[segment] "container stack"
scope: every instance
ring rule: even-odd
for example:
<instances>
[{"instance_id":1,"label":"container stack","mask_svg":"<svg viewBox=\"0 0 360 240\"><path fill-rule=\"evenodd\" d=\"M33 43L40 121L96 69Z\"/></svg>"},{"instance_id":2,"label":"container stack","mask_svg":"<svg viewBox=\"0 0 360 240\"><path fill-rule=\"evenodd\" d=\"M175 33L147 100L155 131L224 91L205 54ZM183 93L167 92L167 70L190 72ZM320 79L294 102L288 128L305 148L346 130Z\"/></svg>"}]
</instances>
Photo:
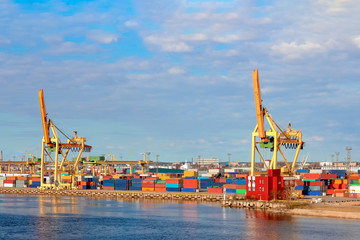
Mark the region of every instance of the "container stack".
<instances>
[{"instance_id":1,"label":"container stack","mask_svg":"<svg viewBox=\"0 0 360 240\"><path fill-rule=\"evenodd\" d=\"M166 181L166 191L171 192L180 192L183 185L181 184L183 184L183 180L181 179L168 179L164 180Z\"/></svg>"},{"instance_id":2,"label":"container stack","mask_svg":"<svg viewBox=\"0 0 360 240\"><path fill-rule=\"evenodd\" d=\"M29 187L32 188L37 188L41 186L40 176L31 176L29 179Z\"/></svg>"},{"instance_id":3,"label":"container stack","mask_svg":"<svg viewBox=\"0 0 360 240\"><path fill-rule=\"evenodd\" d=\"M131 181L131 186L129 186L129 190L136 191L141 191L142 189L142 179L140 178L133 178Z\"/></svg>"},{"instance_id":4,"label":"container stack","mask_svg":"<svg viewBox=\"0 0 360 240\"><path fill-rule=\"evenodd\" d=\"M155 189L155 179L154 179L150 177L149 179L149 177L143 180L142 181L142 191L154 191Z\"/></svg>"},{"instance_id":5,"label":"container stack","mask_svg":"<svg viewBox=\"0 0 360 240\"><path fill-rule=\"evenodd\" d=\"M199 185L200 189L208 189L208 188L213 186L214 182L214 180L212 178L208 177L198 177L199 181Z\"/></svg>"},{"instance_id":6,"label":"container stack","mask_svg":"<svg viewBox=\"0 0 360 240\"><path fill-rule=\"evenodd\" d=\"M199 184L198 179L194 178L189 178L191 177L183 179L183 185L182 192L197 192L199 188Z\"/></svg>"},{"instance_id":7,"label":"container stack","mask_svg":"<svg viewBox=\"0 0 360 240\"><path fill-rule=\"evenodd\" d=\"M155 180L155 187L154 191L156 191L165 192L166 190L166 180Z\"/></svg>"},{"instance_id":8,"label":"container stack","mask_svg":"<svg viewBox=\"0 0 360 240\"><path fill-rule=\"evenodd\" d=\"M102 188L105 190L115 190L115 186L114 179L110 178L105 178L107 179L103 179L102 184Z\"/></svg>"},{"instance_id":9,"label":"container stack","mask_svg":"<svg viewBox=\"0 0 360 240\"><path fill-rule=\"evenodd\" d=\"M360 175L358 174L351 174L348 179L348 184L349 196L347 197L354 198L360 198Z\"/></svg>"},{"instance_id":10,"label":"container stack","mask_svg":"<svg viewBox=\"0 0 360 240\"><path fill-rule=\"evenodd\" d=\"M5 174L4 176L0 176L0 187L4 187L4 180L6 180Z\"/></svg>"},{"instance_id":11,"label":"container stack","mask_svg":"<svg viewBox=\"0 0 360 240\"><path fill-rule=\"evenodd\" d=\"M327 189L327 194L332 195L332 194L336 197L344 197L344 194L346 190L347 186L347 180L345 179L332 179L328 191Z\"/></svg>"},{"instance_id":12,"label":"container stack","mask_svg":"<svg viewBox=\"0 0 360 240\"><path fill-rule=\"evenodd\" d=\"M114 179L114 186L115 190L129 190L130 182L128 179Z\"/></svg>"},{"instance_id":13,"label":"container stack","mask_svg":"<svg viewBox=\"0 0 360 240\"><path fill-rule=\"evenodd\" d=\"M6 176L6 180L4 180L4 187L15 187L16 185L16 181L17 177L13 176Z\"/></svg>"},{"instance_id":14,"label":"container stack","mask_svg":"<svg viewBox=\"0 0 360 240\"><path fill-rule=\"evenodd\" d=\"M18 176L15 184L15 187L20 188L28 187L29 185L29 181L28 176L19 176L19 178Z\"/></svg>"}]
</instances>

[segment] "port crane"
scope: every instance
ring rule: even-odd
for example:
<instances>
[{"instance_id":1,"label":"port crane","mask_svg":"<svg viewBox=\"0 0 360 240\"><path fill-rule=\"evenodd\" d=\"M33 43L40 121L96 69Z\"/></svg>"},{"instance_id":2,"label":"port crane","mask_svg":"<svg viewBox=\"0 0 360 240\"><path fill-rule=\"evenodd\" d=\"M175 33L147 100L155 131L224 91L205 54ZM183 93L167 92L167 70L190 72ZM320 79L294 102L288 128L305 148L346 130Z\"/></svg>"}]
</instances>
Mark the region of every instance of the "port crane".
<instances>
[{"instance_id":1,"label":"port crane","mask_svg":"<svg viewBox=\"0 0 360 240\"><path fill-rule=\"evenodd\" d=\"M286 165L286 171L289 175L293 175L294 173L296 162L300 151L303 147L304 143L302 140L302 131L292 129L290 122L286 130L283 130L278 126L269 113L267 109L262 106L262 102L259 79L259 74L258 70L253 70L253 82L254 92L257 123L255 128L252 133L252 141L251 164L251 170L250 175L255 176L255 158L257 153L267 169L276 169L277 167L278 151L283 158ZM259 150L258 146L261 148L266 148L273 152L270 164L268 166ZM289 149L296 149L292 163L286 158L282 147ZM271 128L267 131L265 130L264 119L265 117ZM260 141L256 140L260 137Z\"/></svg>"},{"instance_id":2,"label":"port crane","mask_svg":"<svg viewBox=\"0 0 360 240\"><path fill-rule=\"evenodd\" d=\"M74 135L71 139L61 131L52 121L47 119L43 89L39 89L39 98L41 115L43 130L41 161L41 184L40 189L76 189L76 180L74 175L78 173L78 169L81 159L82 152L90 152L92 147L85 144L87 138L78 136L76 131L74 131ZM44 178L46 169L45 164L45 155L54 163L54 182L44 182ZM73 177L71 183L61 183L61 173L67 173ZM75 161L68 161L68 155L70 150L78 153ZM66 144L61 142L59 136L61 133L67 140ZM50 156L53 151L55 157Z\"/></svg>"}]
</instances>

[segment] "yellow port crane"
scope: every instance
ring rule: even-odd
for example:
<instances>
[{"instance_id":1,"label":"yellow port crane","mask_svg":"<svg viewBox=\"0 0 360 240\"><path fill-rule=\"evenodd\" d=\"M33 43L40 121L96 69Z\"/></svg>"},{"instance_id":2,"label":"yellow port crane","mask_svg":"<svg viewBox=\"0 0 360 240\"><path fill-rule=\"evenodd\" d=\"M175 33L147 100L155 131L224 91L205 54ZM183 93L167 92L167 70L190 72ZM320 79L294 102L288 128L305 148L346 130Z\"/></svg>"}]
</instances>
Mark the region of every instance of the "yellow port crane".
<instances>
[{"instance_id":1,"label":"yellow port crane","mask_svg":"<svg viewBox=\"0 0 360 240\"><path fill-rule=\"evenodd\" d=\"M289 175L293 175L294 173L296 163L299 153L300 149L302 149L304 144L302 140L302 132L299 130L293 130L290 123L286 130L282 130L276 123L268 112L267 108L263 108L262 103L259 79L259 74L258 70L253 70L253 82L255 102L256 113L257 119L257 124L252 134L252 141L251 164L251 170L250 175L253 176L255 175L255 157L257 152L261 159L267 169L277 169L277 157L279 151L283 158L286 165L286 169ZM269 167L266 163L264 159L259 150L258 145L262 148L266 148L270 149L273 153ZM293 159L292 163L287 160L281 146L291 149L296 149L295 155ZM265 131L264 118L265 117L270 127L269 131ZM260 142L255 141L257 137L260 138Z\"/></svg>"},{"instance_id":2,"label":"yellow port crane","mask_svg":"<svg viewBox=\"0 0 360 240\"><path fill-rule=\"evenodd\" d=\"M75 174L77 174L80 161L81 161L81 156L83 152L90 152L92 147L85 144L86 138L78 136L76 131L74 131L74 135L71 139L63 133L59 128L55 126L52 120L47 120L47 115L45 105L43 89L39 89L39 99L43 130L44 135L42 141L41 164L41 184L40 189L76 189L76 183ZM54 182L49 183L44 182L45 168L45 153L54 164ZM67 173L73 177L71 183L61 183L61 173ZM72 162L67 159L70 150L74 152L79 152L75 161L76 162ZM67 143L61 143L58 132L62 134L67 139ZM55 158L51 158L51 152L54 152ZM50 136L50 128L52 133L52 136ZM59 156L62 156L61 160L59 160Z\"/></svg>"}]
</instances>

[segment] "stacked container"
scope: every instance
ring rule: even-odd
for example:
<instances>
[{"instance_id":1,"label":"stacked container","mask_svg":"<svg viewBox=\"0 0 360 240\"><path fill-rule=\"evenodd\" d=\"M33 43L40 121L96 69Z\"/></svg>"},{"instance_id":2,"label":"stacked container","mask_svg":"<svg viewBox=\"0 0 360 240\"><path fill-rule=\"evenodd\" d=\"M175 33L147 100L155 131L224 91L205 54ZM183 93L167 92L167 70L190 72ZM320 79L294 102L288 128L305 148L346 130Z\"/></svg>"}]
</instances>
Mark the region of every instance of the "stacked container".
<instances>
[{"instance_id":1,"label":"stacked container","mask_svg":"<svg viewBox=\"0 0 360 240\"><path fill-rule=\"evenodd\" d=\"M164 180L166 181L166 191L171 192L180 192L183 185L183 180L181 179L168 179Z\"/></svg>"},{"instance_id":2,"label":"stacked container","mask_svg":"<svg viewBox=\"0 0 360 240\"><path fill-rule=\"evenodd\" d=\"M153 190L158 191L166 191L166 180L155 180L155 189Z\"/></svg>"},{"instance_id":3,"label":"stacked container","mask_svg":"<svg viewBox=\"0 0 360 240\"><path fill-rule=\"evenodd\" d=\"M182 192L197 192L199 188L199 184L198 179L194 178L189 178L191 177L183 179L183 185Z\"/></svg>"},{"instance_id":4,"label":"stacked container","mask_svg":"<svg viewBox=\"0 0 360 240\"><path fill-rule=\"evenodd\" d=\"M143 180L142 181L142 191L154 191L155 189L155 179L151 178L147 178Z\"/></svg>"},{"instance_id":5,"label":"stacked container","mask_svg":"<svg viewBox=\"0 0 360 240\"><path fill-rule=\"evenodd\" d=\"M103 179L102 184L102 188L105 190L115 190L115 186L114 179L112 179L106 178L108 179Z\"/></svg>"},{"instance_id":6,"label":"stacked container","mask_svg":"<svg viewBox=\"0 0 360 240\"><path fill-rule=\"evenodd\" d=\"M114 186L115 190L129 190L130 182L128 179L114 179Z\"/></svg>"},{"instance_id":7,"label":"stacked container","mask_svg":"<svg viewBox=\"0 0 360 240\"><path fill-rule=\"evenodd\" d=\"M142 189L142 179L140 178L133 178L131 181L131 186L129 186L129 190L137 191L141 191Z\"/></svg>"}]
</instances>

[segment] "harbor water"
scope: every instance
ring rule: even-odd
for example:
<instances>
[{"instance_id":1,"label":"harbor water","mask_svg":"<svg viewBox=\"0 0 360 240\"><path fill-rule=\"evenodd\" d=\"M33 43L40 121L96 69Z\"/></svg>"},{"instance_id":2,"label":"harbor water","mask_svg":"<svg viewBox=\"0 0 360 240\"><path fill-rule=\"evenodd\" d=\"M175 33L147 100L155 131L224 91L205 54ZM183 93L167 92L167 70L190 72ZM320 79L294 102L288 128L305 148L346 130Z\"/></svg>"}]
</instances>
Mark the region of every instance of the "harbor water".
<instances>
[{"instance_id":1,"label":"harbor water","mask_svg":"<svg viewBox=\"0 0 360 240\"><path fill-rule=\"evenodd\" d=\"M222 208L217 204L204 204L196 202L181 202L146 200L100 199L65 196L31 196L2 194L0 198L0 239L187 239L306 239L354 239L360 236L360 221L354 220L302 217L297 217L285 215L272 214L262 211Z\"/></svg>"}]
</instances>

